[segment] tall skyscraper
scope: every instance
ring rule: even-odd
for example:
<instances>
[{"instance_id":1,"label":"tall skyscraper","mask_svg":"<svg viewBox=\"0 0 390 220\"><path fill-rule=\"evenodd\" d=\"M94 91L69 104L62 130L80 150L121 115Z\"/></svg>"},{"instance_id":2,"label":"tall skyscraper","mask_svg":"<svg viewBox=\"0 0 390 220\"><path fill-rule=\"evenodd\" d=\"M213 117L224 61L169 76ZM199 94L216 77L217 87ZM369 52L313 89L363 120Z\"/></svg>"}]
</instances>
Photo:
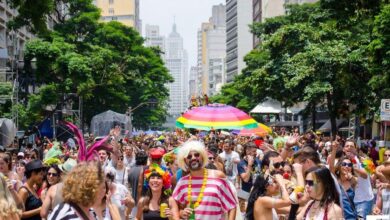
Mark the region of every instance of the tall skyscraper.
<instances>
[{"instance_id":1,"label":"tall skyscraper","mask_svg":"<svg viewBox=\"0 0 390 220\"><path fill-rule=\"evenodd\" d=\"M183 47L183 39L177 31L176 28L176 24L173 24L172 32L169 35L166 40L165 59L166 66L174 79L173 83L168 84L169 92L169 107L168 112L170 116L176 118L180 116L188 107L188 56L186 51Z\"/></svg>"},{"instance_id":2,"label":"tall skyscraper","mask_svg":"<svg viewBox=\"0 0 390 220\"><path fill-rule=\"evenodd\" d=\"M249 24L251 24L253 20L252 9L253 11L253 6L252 1L246 0L226 0L226 65L227 76L226 78L227 82L231 82L234 78L234 76L240 74L243 68L245 68L244 56L252 49L253 45L253 37L249 29Z\"/></svg>"},{"instance_id":3,"label":"tall skyscraper","mask_svg":"<svg viewBox=\"0 0 390 220\"><path fill-rule=\"evenodd\" d=\"M193 66L190 68L189 79L189 83L188 81L189 87L189 100L190 100L192 96L197 96L197 82L198 72L198 68L197 66Z\"/></svg>"},{"instance_id":4,"label":"tall skyscraper","mask_svg":"<svg viewBox=\"0 0 390 220\"><path fill-rule=\"evenodd\" d=\"M94 2L97 7L101 9L101 19L106 22L114 20L118 21L127 26L135 28L140 34L142 30L141 21L139 15L139 0L95 0Z\"/></svg>"},{"instance_id":5,"label":"tall skyscraper","mask_svg":"<svg viewBox=\"0 0 390 220\"><path fill-rule=\"evenodd\" d=\"M202 23L201 27L198 31L198 78L197 95L208 94L209 96L213 95L217 92L217 88L224 83L225 75L226 42L226 27L225 23L226 17L225 11L226 11L225 5L220 4L212 6L212 15L209 20L209 22Z\"/></svg>"},{"instance_id":6,"label":"tall skyscraper","mask_svg":"<svg viewBox=\"0 0 390 220\"><path fill-rule=\"evenodd\" d=\"M262 16L262 0L253 0L253 22L261 22ZM253 36L253 48L254 48L259 44L260 40L259 38L254 35Z\"/></svg>"},{"instance_id":7,"label":"tall skyscraper","mask_svg":"<svg viewBox=\"0 0 390 220\"><path fill-rule=\"evenodd\" d=\"M149 47L153 46L155 47L159 47L163 53L162 56L164 59L165 49L165 37L161 35L160 34L159 26L157 25L149 25L147 24L145 28L145 45Z\"/></svg>"}]
</instances>

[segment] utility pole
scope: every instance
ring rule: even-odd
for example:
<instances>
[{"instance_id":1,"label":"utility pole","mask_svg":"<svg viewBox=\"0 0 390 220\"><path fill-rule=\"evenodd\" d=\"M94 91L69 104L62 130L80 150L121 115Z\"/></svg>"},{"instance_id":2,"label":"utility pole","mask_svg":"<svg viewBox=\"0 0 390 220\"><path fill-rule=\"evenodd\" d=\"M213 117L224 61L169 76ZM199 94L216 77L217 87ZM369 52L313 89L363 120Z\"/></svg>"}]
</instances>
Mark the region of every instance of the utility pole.
<instances>
[{"instance_id":1,"label":"utility pole","mask_svg":"<svg viewBox=\"0 0 390 220\"><path fill-rule=\"evenodd\" d=\"M126 114L128 118L128 124L129 132L128 136L130 137L132 134L133 125L132 124L132 112L139 108L140 107L147 104L155 104L159 103L156 101L149 101L147 102L143 102L137 105L137 106L133 108L130 106L129 106Z\"/></svg>"}]
</instances>

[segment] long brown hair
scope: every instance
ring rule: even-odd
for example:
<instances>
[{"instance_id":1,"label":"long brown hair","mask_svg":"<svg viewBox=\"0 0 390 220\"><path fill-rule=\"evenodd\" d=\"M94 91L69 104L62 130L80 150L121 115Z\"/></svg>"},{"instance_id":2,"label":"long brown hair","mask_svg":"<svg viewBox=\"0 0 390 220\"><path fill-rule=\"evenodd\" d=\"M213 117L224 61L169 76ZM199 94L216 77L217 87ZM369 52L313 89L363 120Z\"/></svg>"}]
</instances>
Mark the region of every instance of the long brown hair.
<instances>
[{"instance_id":1,"label":"long brown hair","mask_svg":"<svg viewBox=\"0 0 390 220\"><path fill-rule=\"evenodd\" d=\"M149 207L150 201L152 198L153 196L150 188L148 185L148 188L146 192L146 195L142 198L144 198L143 202L143 206L142 208L144 212L145 212L149 211ZM160 205L162 203L168 203L169 196L167 196L164 192L164 187L162 187L161 197L158 200L158 205ZM148 181L149 183L149 179L154 176L158 176L160 178L162 177L159 175L153 174L149 177Z\"/></svg>"}]
</instances>

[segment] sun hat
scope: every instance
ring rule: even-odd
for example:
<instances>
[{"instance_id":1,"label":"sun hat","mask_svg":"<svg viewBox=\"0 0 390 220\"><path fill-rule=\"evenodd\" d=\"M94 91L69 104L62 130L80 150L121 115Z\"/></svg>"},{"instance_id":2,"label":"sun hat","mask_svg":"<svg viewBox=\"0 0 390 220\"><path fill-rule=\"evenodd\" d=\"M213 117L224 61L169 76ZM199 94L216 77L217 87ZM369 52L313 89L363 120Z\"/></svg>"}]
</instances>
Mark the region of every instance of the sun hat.
<instances>
[{"instance_id":1,"label":"sun hat","mask_svg":"<svg viewBox=\"0 0 390 220\"><path fill-rule=\"evenodd\" d=\"M73 168L74 167L77 165L77 161L71 158L69 158L62 164L58 165L58 167L62 172L66 173L70 172Z\"/></svg>"}]
</instances>

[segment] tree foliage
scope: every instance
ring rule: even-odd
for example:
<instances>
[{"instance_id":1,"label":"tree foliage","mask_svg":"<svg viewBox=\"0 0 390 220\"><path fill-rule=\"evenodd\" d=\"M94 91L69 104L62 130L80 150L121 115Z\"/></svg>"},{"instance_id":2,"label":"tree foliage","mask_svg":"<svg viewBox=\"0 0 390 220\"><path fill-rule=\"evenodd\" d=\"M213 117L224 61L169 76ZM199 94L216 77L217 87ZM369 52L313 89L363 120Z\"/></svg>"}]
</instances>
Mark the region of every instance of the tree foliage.
<instances>
[{"instance_id":1,"label":"tree foliage","mask_svg":"<svg viewBox=\"0 0 390 220\"><path fill-rule=\"evenodd\" d=\"M136 127L159 126L165 121L168 90L164 85L173 80L156 50L143 46L143 39L136 30L114 21L107 23L99 22L100 11L92 4L92 0L70 0L64 1L50 0L48 4L55 4L42 11L37 11L35 15L30 11L19 15L25 23L19 23L24 25L36 19L38 23L31 23L31 27L40 33L42 38L32 40L26 44L25 59L25 69L24 74L36 76L37 83L41 86L39 92L30 96L26 111L33 119L38 120L47 113L44 106L55 105L57 109L61 109L65 103L71 100L77 102L74 96L68 96L75 93L77 98L83 98L83 113L85 122L89 122L94 115L110 109L122 113L126 112L127 108L153 99L158 101L157 107L152 109L145 106L136 110L133 114L134 118L133 122ZM59 3L67 3L67 19L59 20L52 31L45 30L40 28L39 20L34 16L45 16L48 10L52 13ZM25 7L29 1L15 1L14 5L20 10ZM32 61L36 62L36 69L32 69Z\"/></svg>"},{"instance_id":2,"label":"tree foliage","mask_svg":"<svg viewBox=\"0 0 390 220\"><path fill-rule=\"evenodd\" d=\"M247 68L243 70L242 76L236 78L232 85L223 87L221 95L229 105L238 103L235 99L226 94L239 94L239 100L250 100L255 103L263 101L267 96L283 102L286 106L290 106L297 102L306 101L309 107L322 104L327 107L332 123L332 133L336 132L336 118L343 116L348 116L352 113L359 115L365 115L373 110L372 106L377 106L378 100L388 96L389 70L388 66L389 58L389 6L387 2L378 0L372 1L325 0L312 4L288 5L288 15L271 18L261 23L253 23L252 32L261 39L261 44L246 56ZM351 113L348 107L352 104L357 106Z\"/></svg>"}]
</instances>

